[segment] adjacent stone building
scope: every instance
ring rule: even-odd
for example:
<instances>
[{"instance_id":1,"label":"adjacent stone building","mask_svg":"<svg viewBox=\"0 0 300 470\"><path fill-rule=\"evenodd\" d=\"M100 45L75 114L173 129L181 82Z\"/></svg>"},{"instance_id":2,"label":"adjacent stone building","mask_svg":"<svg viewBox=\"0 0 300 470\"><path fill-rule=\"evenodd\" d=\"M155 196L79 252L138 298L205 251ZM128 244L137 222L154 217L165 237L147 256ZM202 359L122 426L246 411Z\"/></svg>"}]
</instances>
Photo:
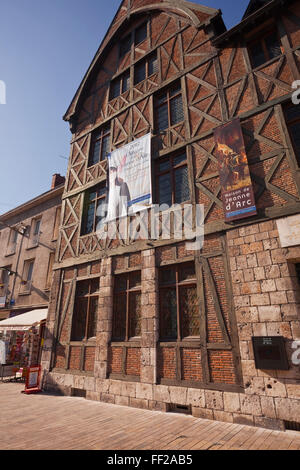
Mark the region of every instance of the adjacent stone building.
<instances>
[{"instance_id":1,"label":"adjacent stone building","mask_svg":"<svg viewBox=\"0 0 300 470\"><path fill-rule=\"evenodd\" d=\"M61 202L65 179L59 175L53 175L51 189L45 193L0 216L0 293L1 301L0 316L1 320L37 309L48 308L49 298L52 281L52 269L59 230L61 209Z\"/></svg>"},{"instance_id":2,"label":"adjacent stone building","mask_svg":"<svg viewBox=\"0 0 300 470\"><path fill-rule=\"evenodd\" d=\"M300 107L292 104L293 82L300 79L300 7L298 1L251 2L242 22L227 32L220 11L180 0L123 0L115 17L64 118L70 123L72 135L71 152L62 205L62 223L58 239L43 361L45 387L95 400L156 410L191 412L194 416L274 428L297 428L300 424L300 375L298 354L300 335L300 301L298 267L300 260L299 220L300 215ZM205 240L201 251L190 251L184 240L146 239L100 239L95 231L106 195L107 154L150 132L152 136L152 158L153 192L155 202L204 204ZM214 129L240 118L257 211L256 215L228 222L225 218ZM270 370L270 360L278 365Z\"/></svg>"}]
</instances>

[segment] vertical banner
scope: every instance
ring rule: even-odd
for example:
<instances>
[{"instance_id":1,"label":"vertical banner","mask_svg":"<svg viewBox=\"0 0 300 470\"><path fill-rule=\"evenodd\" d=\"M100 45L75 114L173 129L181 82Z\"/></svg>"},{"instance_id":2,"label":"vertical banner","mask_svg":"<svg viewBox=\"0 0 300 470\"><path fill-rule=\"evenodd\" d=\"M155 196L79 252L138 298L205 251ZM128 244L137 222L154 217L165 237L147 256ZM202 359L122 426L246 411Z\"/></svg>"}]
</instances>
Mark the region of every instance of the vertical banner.
<instances>
[{"instance_id":1,"label":"vertical banner","mask_svg":"<svg viewBox=\"0 0 300 470\"><path fill-rule=\"evenodd\" d=\"M108 222L124 216L136 213L152 205L151 161L151 134L146 135L111 153L108 157L109 166L108 185L108 209L106 221Z\"/></svg>"},{"instance_id":2,"label":"vertical banner","mask_svg":"<svg viewBox=\"0 0 300 470\"><path fill-rule=\"evenodd\" d=\"M214 135L217 148L217 155L219 166L220 179L222 190L222 194L225 216L225 221L233 221L252 216L257 214L257 212L252 184L241 126L239 117L228 124L220 127L215 130Z\"/></svg>"}]
</instances>

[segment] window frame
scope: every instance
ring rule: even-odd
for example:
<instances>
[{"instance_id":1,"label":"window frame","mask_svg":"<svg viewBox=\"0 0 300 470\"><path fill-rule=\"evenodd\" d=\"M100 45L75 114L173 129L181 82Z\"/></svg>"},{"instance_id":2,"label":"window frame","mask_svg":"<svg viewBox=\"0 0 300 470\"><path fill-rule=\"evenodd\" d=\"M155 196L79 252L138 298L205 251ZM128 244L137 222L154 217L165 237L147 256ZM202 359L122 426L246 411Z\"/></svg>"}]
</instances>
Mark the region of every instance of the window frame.
<instances>
[{"instance_id":1,"label":"window frame","mask_svg":"<svg viewBox=\"0 0 300 470\"><path fill-rule=\"evenodd\" d=\"M21 281L21 287L20 294L28 294L32 291L31 290L33 279L33 275L35 262L35 258L31 258L31 259L24 260L24 262ZM30 276L29 278L29 274L30 272Z\"/></svg>"},{"instance_id":2,"label":"window frame","mask_svg":"<svg viewBox=\"0 0 300 470\"><path fill-rule=\"evenodd\" d=\"M91 139L91 144L89 154L88 164L88 168L98 164L99 163L106 160L107 156L103 159L103 142L106 137L110 138L109 139L109 148L111 148L111 128L110 123L105 125L104 125L93 131ZM100 147L98 157L99 158L97 162L93 161L95 153L95 147L99 141L100 143Z\"/></svg>"},{"instance_id":3,"label":"window frame","mask_svg":"<svg viewBox=\"0 0 300 470\"><path fill-rule=\"evenodd\" d=\"M148 20L141 22L138 26L137 26L133 28L131 32L125 35L119 42L119 60L123 59L129 52L131 52L133 46L136 47L141 44L147 39L149 35L148 28ZM143 39L138 41L137 38L137 32L143 28L145 27L146 31L146 35ZM128 44L130 41L130 45L128 49L124 50L122 50L122 45L123 47L125 43L125 39L127 40L128 38Z\"/></svg>"},{"instance_id":4,"label":"window frame","mask_svg":"<svg viewBox=\"0 0 300 470\"><path fill-rule=\"evenodd\" d=\"M9 266L3 266L1 270L0 268L0 293L1 291L3 295L6 295L8 288L9 290L10 279L10 275L7 273L11 272L12 268L12 265L7 265Z\"/></svg>"},{"instance_id":5,"label":"window frame","mask_svg":"<svg viewBox=\"0 0 300 470\"><path fill-rule=\"evenodd\" d=\"M130 69L128 69L110 82L109 99L109 101L112 101L116 99L125 93L127 93L130 89L130 85L131 73ZM112 95L113 86L118 82L118 86L119 90L117 95L113 96ZM124 85L127 81L128 80L129 80L129 84L128 88L124 91Z\"/></svg>"},{"instance_id":6,"label":"window frame","mask_svg":"<svg viewBox=\"0 0 300 470\"><path fill-rule=\"evenodd\" d=\"M127 273L115 274L114 279L113 304L112 330L112 336L111 343L122 343L135 342L141 340L141 334L138 336L130 336L130 293L140 293L142 296L142 289L141 270L135 270ZM125 337L121 339L114 336L114 326L116 321L115 314L116 307L115 306L116 298L121 294L126 296L126 302L125 325ZM131 277L132 276L138 273L140 274L140 283L138 286L130 287ZM116 285L118 281L121 277L126 279L126 289L122 290L116 290Z\"/></svg>"},{"instance_id":7,"label":"window frame","mask_svg":"<svg viewBox=\"0 0 300 470\"><path fill-rule=\"evenodd\" d=\"M188 161L186 149L185 148L184 152L178 152L162 157L158 158L155 162L155 199L157 204L161 204L159 197L159 177L167 174L171 174L171 191L172 205L177 204L185 204L191 202L191 191L189 178L188 176L189 194L189 199L179 203L175 201L176 191L176 184L175 175L175 171L186 166L188 175L189 175L188 168ZM170 168L165 170L159 171L158 167L162 163L168 160L170 161ZM174 166L174 159L184 154L186 156L186 160Z\"/></svg>"},{"instance_id":8,"label":"window frame","mask_svg":"<svg viewBox=\"0 0 300 470\"><path fill-rule=\"evenodd\" d=\"M96 232L96 226L97 210L99 206L98 201L102 200L106 200L107 196L107 187L105 181L95 186L85 192L84 199L84 205L82 215L81 226L81 230L80 232L81 236L85 236L90 235ZM87 216L89 208L88 207L94 203L93 229L90 231L86 231L87 220ZM96 192L96 198L91 201L89 200L89 196L91 192ZM97 196L97 193L101 186L104 191L100 196Z\"/></svg>"},{"instance_id":9,"label":"window frame","mask_svg":"<svg viewBox=\"0 0 300 470\"><path fill-rule=\"evenodd\" d=\"M91 298L97 298L98 302L97 303L97 320L98 322L99 305L100 283L100 277L96 276L91 278L85 279L80 280L76 282L76 286L73 310L72 320L70 332L70 344L75 343L86 343L91 341L95 341L97 334L97 330L95 336L88 337L88 333L90 325L89 320L90 322L91 306ZM87 308L85 322L85 326L84 337L80 340L72 338L73 328L74 314L76 310L76 306L79 302L79 299L87 299ZM77 295L77 291L79 284L84 282L89 284L88 293L83 295ZM91 293L92 283L96 280L98 280L98 290Z\"/></svg>"},{"instance_id":10,"label":"window frame","mask_svg":"<svg viewBox=\"0 0 300 470\"><path fill-rule=\"evenodd\" d=\"M182 98L182 89L180 83L176 82L173 86L167 88L160 92L155 96L154 103L154 107L155 127L157 134L163 134L169 129L184 122L184 108ZM180 96L181 97L182 105L182 111L183 119L173 124L172 122L171 101L172 101ZM159 129L158 122L159 109L166 105L167 103L168 115L168 127L161 130ZM159 101L165 94L165 98L163 102L159 103ZM178 91L172 97L171 93L175 91Z\"/></svg>"},{"instance_id":11,"label":"window frame","mask_svg":"<svg viewBox=\"0 0 300 470\"><path fill-rule=\"evenodd\" d=\"M47 272L46 282L45 286L45 290L50 290L52 282L53 266L55 262L55 252L53 251L51 251L49 255L48 265Z\"/></svg>"},{"instance_id":12,"label":"window frame","mask_svg":"<svg viewBox=\"0 0 300 470\"><path fill-rule=\"evenodd\" d=\"M183 336L182 331L182 327L183 319L181 310L180 293L181 287L194 287L198 299L197 286L197 281L195 261L189 261L175 264L169 264L164 266L160 266L159 271L159 343L178 343L195 341L196 342L200 342L200 311L198 312L199 324L199 334L196 336ZM163 296L161 292L168 289L176 289L176 315L177 339L164 336L162 331L164 323L163 321L162 302ZM189 265L193 265L195 273L195 277L191 279L180 280L180 270ZM161 282L162 271L170 269L175 270L175 282L165 283ZM200 304L197 301L197 306Z\"/></svg>"},{"instance_id":13,"label":"window frame","mask_svg":"<svg viewBox=\"0 0 300 470\"><path fill-rule=\"evenodd\" d=\"M149 56L142 60L136 63L134 67L134 86L138 85L149 78L157 73L158 73L158 62L157 51L153 51ZM136 81L136 72L137 68L142 66L144 65L145 67L145 77L144 79L137 82ZM153 58L155 63L156 60L156 70L150 74L149 71L150 62Z\"/></svg>"},{"instance_id":14,"label":"window frame","mask_svg":"<svg viewBox=\"0 0 300 470\"><path fill-rule=\"evenodd\" d=\"M295 105L291 102L287 102L283 107L283 112L289 136L291 140L292 145L295 156L297 166L300 168L300 145L298 150L294 139L294 137L290 129L290 126L292 126L298 123L300 128L300 105ZM290 119L289 121L287 114L287 109L293 107L298 106L299 112L299 117Z\"/></svg>"},{"instance_id":15,"label":"window frame","mask_svg":"<svg viewBox=\"0 0 300 470\"><path fill-rule=\"evenodd\" d=\"M251 40L247 44L247 48L252 68L255 69L265 66L269 62L278 58L280 55L276 56L277 57L270 58L270 53L267 47L266 42L266 38L274 34L277 36L278 42L281 50L281 56L284 52L284 49L281 40L277 27L273 26L266 31L260 34L259 37ZM254 57L252 51L253 46L258 44L261 46L264 53L265 60L262 64L258 65L254 65Z\"/></svg>"}]
</instances>

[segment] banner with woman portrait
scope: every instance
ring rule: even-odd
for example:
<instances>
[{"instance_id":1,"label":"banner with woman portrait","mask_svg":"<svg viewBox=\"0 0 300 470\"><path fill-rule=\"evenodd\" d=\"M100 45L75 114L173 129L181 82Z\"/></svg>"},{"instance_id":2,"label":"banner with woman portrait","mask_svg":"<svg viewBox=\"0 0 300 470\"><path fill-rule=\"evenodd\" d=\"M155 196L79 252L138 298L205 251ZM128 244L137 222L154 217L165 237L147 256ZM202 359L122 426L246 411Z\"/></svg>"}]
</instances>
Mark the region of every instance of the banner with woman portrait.
<instances>
[{"instance_id":1,"label":"banner with woman portrait","mask_svg":"<svg viewBox=\"0 0 300 470\"><path fill-rule=\"evenodd\" d=\"M143 210L152 205L151 161L151 134L148 134L112 152L108 157L109 166L108 177L108 209L106 221L108 222L127 215L134 214Z\"/></svg>"}]
</instances>

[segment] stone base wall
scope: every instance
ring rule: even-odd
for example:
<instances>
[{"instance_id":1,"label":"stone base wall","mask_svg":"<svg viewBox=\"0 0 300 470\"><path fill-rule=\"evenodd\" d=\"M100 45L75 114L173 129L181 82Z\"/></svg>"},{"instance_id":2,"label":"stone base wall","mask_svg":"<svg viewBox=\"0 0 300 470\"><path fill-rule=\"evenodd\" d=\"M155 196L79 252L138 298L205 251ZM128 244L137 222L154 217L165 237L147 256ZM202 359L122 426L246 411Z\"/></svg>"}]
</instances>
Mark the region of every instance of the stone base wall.
<instances>
[{"instance_id":1,"label":"stone base wall","mask_svg":"<svg viewBox=\"0 0 300 470\"><path fill-rule=\"evenodd\" d=\"M266 395L254 395L248 392L244 394L240 393L226 392L170 386L148 384L124 381L96 379L92 377L68 374L48 373L43 387L49 391L58 392L71 397L73 388L86 391L86 398L90 400L119 405L166 412L170 410L170 404L189 406L192 415L200 418L267 428L278 430L285 430L284 420L295 421L295 416L300 416L300 400Z\"/></svg>"}]
</instances>

